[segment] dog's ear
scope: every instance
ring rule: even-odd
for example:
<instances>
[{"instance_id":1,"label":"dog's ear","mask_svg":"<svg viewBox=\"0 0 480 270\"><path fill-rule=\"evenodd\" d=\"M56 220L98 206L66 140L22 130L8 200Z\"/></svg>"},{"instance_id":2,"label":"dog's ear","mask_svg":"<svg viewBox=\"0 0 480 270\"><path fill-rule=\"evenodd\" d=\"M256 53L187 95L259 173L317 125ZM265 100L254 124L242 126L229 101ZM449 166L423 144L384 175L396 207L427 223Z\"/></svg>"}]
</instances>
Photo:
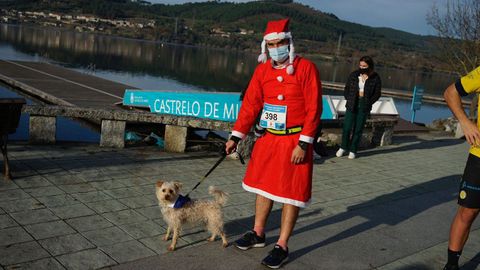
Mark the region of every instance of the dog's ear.
<instances>
[{"instance_id":1,"label":"dog's ear","mask_svg":"<svg viewBox=\"0 0 480 270\"><path fill-rule=\"evenodd\" d=\"M173 184L175 188L176 191L178 192L181 188L183 185L182 183L178 182L174 182Z\"/></svg>"},{"instance_id":2,"label":"dog's ear","mask_svg":"<svg viewBox=\"0 0 480 270\"><path fill-rule=\"evenodd\" d=\"M162 181L157 181L156 186L156 187L160 188L162 186L164 182Z\"/></svg>"}]
</instances>

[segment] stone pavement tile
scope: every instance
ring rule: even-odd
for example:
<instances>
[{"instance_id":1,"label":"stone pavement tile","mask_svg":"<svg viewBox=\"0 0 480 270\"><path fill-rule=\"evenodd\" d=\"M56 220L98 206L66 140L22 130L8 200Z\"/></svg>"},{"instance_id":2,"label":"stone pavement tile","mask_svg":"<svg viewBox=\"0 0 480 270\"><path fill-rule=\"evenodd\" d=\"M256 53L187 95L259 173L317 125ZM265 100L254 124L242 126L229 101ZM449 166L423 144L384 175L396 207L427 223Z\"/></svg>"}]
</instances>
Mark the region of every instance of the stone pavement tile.
<instances>
[{"instance_id":1,"label":"stone pavement tile","mask_svg":"<svg viewBox=\"0 0 480 270\"><path fill-rule=\"evenodd\" d=\"M48 222L25 226L25 228L36 240L43 239L58 236L71 234L76 232L67 224L64 221L60 220L58 221Z\"/></svg>"},{"instance_id":2,"label":"stone pavement tile","mask_svg":"<svg viewBox=\"0 0 480 270\"><path fill-rule=\"evenodd\" d=\"M50 196L62 194L66 193L57 187L53 186L48 186L46 187L41 187L25 189L26 192L32 196L36 198L47 196Z\"/></svg>"},{"instance_id":3,"label":"stone pavement tile","mask_svg":"<svg viewBox=\"0 0 480 270\"><path fill-rule=\"evenodd\" d=\"M81 193L94 191L97 189L88 183L79 183L81 184L63 185L59 185L58 187L64 191L69 194L77 193Z\"/></svg>"},{"instance_id":4,"label":"stone pavement tile","mask_svg":"<svg viewBox=\"0 0 480 270\"><path fill-rule=\"evenodd\" d=\"M106 219L99 215L93 215L91 216L87 216L69 219L66 220L67 223L75 229L80 232L83 232L98 229L105 228L113 226L113 224L106 220Z\"/></svg>"},{"instance_id":5,"label":"stone pavement tile","mask_svg":"<svg viewBox=\"0 0 480 270\"><path fill-rule=\"evenodd\" d=\"M134 238L137 239L149 237L165 233L165 229L160 225L150 220L149 222L148 220L143 222L120 225L119 226L120 228Z\"/></svg>"},{"instance_id":6,"label":"stone pavement tile","mask_svg":"<svg viewBox=\"0 0 480 270\"><path fill-rule=\"evenodd\" d=\"M12 189L10 190L0 191L0 202L3 201L8 201L25 199L30 198L29 194L20 189ZM0 182L4 182L5 181L0 181Z\"/></svg>"},{"instance_id":7,"label":"stone pavement tile","mask_svg":"<svg viewBox=\"0 0 480 270\"><path fill-rule=\"evenodd\" d=\"M151 180L147 180L141 177L137 176L130 176L132 177L127 177L115 178L115 182L116 181L123 184L126 187L134 187L146 185L151 183Z\"/></svg>"},{"instance_id":8,"label":"stone pavement tile","mask_svg":"<svg viewBox=\"0 0 480 270\"><path fill-rule=\"evenodd\" d=\"M52 207L56 207L63 206L72 205L80 203L80 201L79 201L68 194L62 194L60 195L49 196L43 197L38 197L37 199L46 206L51 208Z\"/></svg>"},{"instance_id":9,"label":"stone pavement tile","mask_svg":"<svg viewBox=\"0 0 480 270\"><path fill-rule=\"evenodd\" d=\"M87 239L93 243L98 246L104 246L111 245L116 243L129 241L134 239L127 234L118 227L111 227L107 228L104 228L86 232L82 233Z\"/></svg>"},{"instance_id":10,"label":"stone pavement tile","mask_svg":"<svg viewBox=\"0 0 480 270\"><path fill-rule=\"evenodd\" d=\"M6 214L2 214L1 216L0 214L0 229L4 229L5 228L18 226L18 225L10 216Z\"/></svg>"},{"instance_id":11,"label":"stone pavement tile","mask_svg":"<svg viewBox=\"0 0 480 270\"><path fill-rule=\"evenodd\" d=\"M0 230L0 244L1 246L5 246L17 243L30 241L33 240L31 236L21 227L10 227L12 228L7 228Z\"/></svg>"},{"instance_id":12,"label":"stone pavement tile","mask_svg":"<svg viewBox=\"0 0 480 270\"><path fill-rule=\"evenodd\" d=\"M48 252L54 256L62 255L63 254L72 253L83 250L88 249L95 248L95 246L82 236L79 234L69 234L71 235L60 236L46 239L38 241Z\"/></svg>"},{"instance_id":13,"label":"stone pavement tile","mask_svg":"<svg viewBox=\"0 0 480 270\"><path fill-rule=\"evenodd\" d=\"M53 184L58 186L61 185L69 185L85 183L85 182L83 179L76 176L72 174L52 175L48 174L44 176Z\"/></svg>"},{"instance_id":14,"label":"stone pavement tile","mask_svg":"<svg viewBox=\"0 0 480 270\"><path fill-rule=\"evenodd\" d=\"M24 188L30 188L37 187L48 186L52 185L48 180L40 176L31 176L33 177L18 178L14 179L14 181L19 187Z\"/></svg>"},{"instance_id":15,"label":"stone pavement tile","mask_svg":"<svg viewBox=\"0 0 480 270\"><path fill-rule=\"evenodd\" d=\"M63 219L67 219L77 217L86 216L95 214L95 212L83 204L73 204L75 205L71 205L58 207L51 208L52 211L58 216Z\"/></svg>"},{"instance_id":16,"label":"stone pavement tile","mask_svg":"<svg viewBox=\"0 0 480 270\"><path fill-rule=\"evenodd\" d=\"M155 196L155 185L154 183L152 184L137 186L133 187L135 191L136 191L142 194ZM155 182L156 184L156 181Z\"/></svg>"},{"instance_id":17,"label":"stone pavement tile","mask_svg":"<svg viewBox=\"0 0 480 270\"><path fill-rule=\"evenodd\" d=\"M104 217L111 222L117 225L133 223L136 223L147 219L135 211L130 209L126 209L128 210L117 211L117 212L104 213L103 216Z\"/></svg>"},{"instance_id":18,"label":"stone pavement tile","mask_svg":"<svg viewBox=\"0 0 480 270\"><path fill-rule=\"evenodd\" d=\"M25 198L25 199L9 201L0 201L0 207L5 211L9 213L11 213L21 211L38 209L45 208L45 207L42 203L37 200L33 198Z\"/></svg>"},{"instance_id":19,"label":"stone pavement tile","mask_svg":"<svg viewBox=\"0 0 480 270\"><path fill-rule=\"evenodd\" d=\"M383 270L405 270L409 269L409 267L408 265L403 263L400 261L395 261L395 262L387 264L388 265L381 266L374 269ZM422 268L418 269L420 270Z\"/></svg>"},{"instance_id":20,"label":"stone pavement tile","mask_svg":"<svg viewBox=\"0 0 480 270\"><path fill-rule=\"evenodd\" d=\"M114 245L101 247L101 249L116 261L122 263L135 260L152 256L157 254L151 250L138 241L134 240L135 241L131 241L115 244Z\"/></svg>"},{"instance_id":21,"label":"stone pavement tile","mask_svg":"<svg viewBox=\"0 0 480 270\"><path fill-rule=\"evenodd\" d=\"M1 191L11 190L14 189L18 189L19 187L14 183L16 182L10 181L0 181L0 193L1 195Z\"/></svg>"},{"instance_id":22,"label":"stone pavement tile","mask_svg":"<svg viewBox=\"0 0 480 270\"><path fill-rule=\"evenodd\" d=\"M168 226L164 220L163 218L159 218L157 219L153 219L152 221L161 226L164 228L167 228Z\"/></svg>"},{"instance_id":23,"label":"stone pavement tile","mask_svg":"<svg viewBox=\"0 0 480 270\"><path fill-rule=\"evenodd\" d=\"M9 265L22 263L24 262L38 260L38 259L50 257L47 251L44 250L37 242L33 241L30 242L22 243L0 247L0 265Z\"/></svg>"},{"instance_id":24,"label":"stone pavement tile","mask_svg":"<svg viewBox=\"0 0 480 270\"><path fill-rule=\"evenodd\" d=\"M133 188L129 187L130 188L123 188L107 190L103 191L112 197L117 199L120 198L134 197L142 195L142 194L138 192Z\"/></svg>"},{"instance_id":25,"label":"stone pavement tile","mask_svg":"<svg viewBox=\"0 0 480 270\"><path fill-rule=\"evenodd\" d=\"M105 201L100 201L96 202L86 203L87 206L92 209L96 212L100 214L109 212L113 212L127 209L129 208L117 200L107 200Z\"/></svg>"},{"instance_id":26,"label":"stone pavement tile","mask_svg":"<svg viewBox=\"0 0 480 270\"><path fill-rule=\"evenodd\" d=\"M117 263L99 249L89 249L91 250L86 250L74 253L63 255L56 257L67 269L76 270L93 269L97 269L117 264Z\"/></svg>"},{"instance_id":27,"label":"stone pavement tile","mask_svg":"<svg viewBox=\"0 0 480 270\"><path fill-rule=\"evenodd\" d=\"M114 189L119 188L125 187L125 185L119 181L115 180L110 180L100 181L90 182L91 185L97 189L102 190Z\"/></svg>"},{"instance_id":28,"label":"stone pavement tile","mask_svg":"<svg viewBox=\"0 0 480 270\"><path fill-rule=\"evenodd\" d=\"M44 258L46 259L42 259L34 261L18 264L14 264L6 267L7 270L19 269L26 270L61 270L65 269L58 261L53 258Z\"/></svg>"},{"instance_id":29,"label":"stone pavement tile","mask_svg":"<svg viewBox=\"0 0 480 270\"><path fill-rule=\"evenodd\" d=\"M120 202L126 205L131 208L136 208L153 206L158 205L158 201L155 196L152 193L150 196L146 195L135 197L122 198L118 199Z\"/></svg>"},{"instance_id":30,"label":"stone pavement tile","mask_svg":"<svg viewBox=\"0 0 480 270\"><path fill-rule=\"evenodd\" d=\"M76 175L84 180L84 181L88 182L97 181L110 180L113 178L107 173L99 171L101 170L87 171L83 170L79 170L77 174Z\"/></svg>"},{"instance_id":31,"label":"stone pavement tile","mask_svg":"<svg viewBox=\"0 0 480 270\"><path fill-rule=\"evenodd\" d=\"M140 208L135 209L135 211L148 218L149 219L157 219L162 217L162 215L160 209L158 205L154 205L156 206L152 206Z\"/></svg>"},{"instance_id":32,"label":"stone pavement tile","mask_svg":"<svg viewBox=\"0 0 480 270\"><path fill-rule=\"evenodd\" d=\"M197 225L195 226L191 226L186 228L182 228L182 233L181 231L180 237L188 243L190 244L201 243L207 243L206 239L211 236L210 232L206 230L205 226L201 226ZM221 241L220 244L218 245L221 245Z\"/></svg>"},{"instance_id":33,"label":"stone pavement tile","mask_svg":"<svg viewBox=\"0 0 480 270\"><path fill-rule=\"evenodd\" d=\"M139 241L152 250L153 250L158 254L163 254L169 252L167 249L170 244L171 244L171 240L165 241L163 239L164 235L159 235L157 236L144 238L139 240ZM179 249L187 246L189 244L186 242L181 238L179 238L177 242L177 244L176 248Z\"/></svg>"},{"instance_id":34,"label":"stone pavement tile","mask_svg":"<svg viewBox=\"0 0 480 270\"><path fill-rule=\"evenodd\" d=\"M53 213L53 212L48 209L44 208L46 209L29 210L20 212L11 213L11 215L19 224L24 225L39 223L56 220L60 219Z\"/></svg>"}]
</instances>

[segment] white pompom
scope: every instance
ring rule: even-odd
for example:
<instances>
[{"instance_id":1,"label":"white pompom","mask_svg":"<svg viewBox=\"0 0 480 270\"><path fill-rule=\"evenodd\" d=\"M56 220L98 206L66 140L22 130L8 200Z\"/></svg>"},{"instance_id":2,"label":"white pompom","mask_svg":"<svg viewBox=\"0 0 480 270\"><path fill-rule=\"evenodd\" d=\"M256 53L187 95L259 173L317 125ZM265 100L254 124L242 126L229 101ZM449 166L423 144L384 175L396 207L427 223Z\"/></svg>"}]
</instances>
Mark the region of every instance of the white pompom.
<instances>
[{"instance_id":1,"label":"white pompom","mask_svg":"<svg viewBox=\"0 0 480 270\"><path fill-rule=\"evenodd\" d=\"M267 57L266 53L263 53L259 55L258 58L258 62L265 63L267 61Z\"/></svg>"},{"instance_id":2,"label":"white pompom","mask_svg":"<svg viewBox=\"0 0 480 270\"><path fill-rule=\"evenodd\" d=\"M292 66L291 64L287 66L286 70L287 74L292 75L294 73L294 69L293 64Z\"/></svg>"}]
</instances>

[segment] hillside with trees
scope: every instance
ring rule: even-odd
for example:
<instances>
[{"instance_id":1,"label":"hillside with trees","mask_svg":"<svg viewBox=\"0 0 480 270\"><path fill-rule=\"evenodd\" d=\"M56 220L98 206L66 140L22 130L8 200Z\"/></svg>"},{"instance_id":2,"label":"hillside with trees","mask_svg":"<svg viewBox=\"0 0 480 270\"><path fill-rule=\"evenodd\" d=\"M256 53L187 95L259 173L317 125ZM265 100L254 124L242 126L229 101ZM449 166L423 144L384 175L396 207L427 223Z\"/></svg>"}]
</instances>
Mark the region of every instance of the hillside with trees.
<instances>
[{"instance_id":1,"label":"hillside with trees","mask_svg":"<svg viewBox=\"0 0 480 270\"><path fill-rule=\"evenodd\" d=\"M0 9L6 10L54 12L73 15L85 14L110 19L147 19L155 21L155 27L138 30L124 29L112 27L102 27L104 33L129 37L192 45L196 45L244 50L258 52L266 21L289 17L297 52L332 59L348 60L366 54L372 55L380 64L400 68L431 69L446 68L433 56L435 37L417 35L389 28L374 28L341 20L333 14L325 13L289 0L273 0L242 3L219 2L214 1L176 5L152 4L146 1L118 0L1 0ZM340 50L336 49L341 39Z\"/></svg>"}]
</instances>

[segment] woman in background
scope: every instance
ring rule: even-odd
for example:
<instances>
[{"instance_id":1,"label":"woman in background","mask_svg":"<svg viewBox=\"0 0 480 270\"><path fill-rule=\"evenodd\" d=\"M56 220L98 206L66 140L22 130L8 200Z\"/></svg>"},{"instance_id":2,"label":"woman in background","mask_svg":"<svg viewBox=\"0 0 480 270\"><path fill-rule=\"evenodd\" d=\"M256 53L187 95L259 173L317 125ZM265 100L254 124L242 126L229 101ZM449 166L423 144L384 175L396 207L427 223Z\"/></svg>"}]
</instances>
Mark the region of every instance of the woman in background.
<instances>
[{"instance_id":1,"label":"woman in background","mask_svg":"<svg viewBox=\"0 0 480 270\"><path fill-rule=\"evenodd\" d=\"M347 102L346 105L346 112L343 126L342 141L340 149L336 152L336 156L339 157L343 156L346 152L349 152L348 157L350 159L355 159L358 148L358 145L361 139L365 123L373 104L381 97L381 80L379 75L374 70L374 63L372 58L368 56L365 56L359 59L359 68L350 74L345 85L344 96Z\"/></svg>"}]
</instances>

